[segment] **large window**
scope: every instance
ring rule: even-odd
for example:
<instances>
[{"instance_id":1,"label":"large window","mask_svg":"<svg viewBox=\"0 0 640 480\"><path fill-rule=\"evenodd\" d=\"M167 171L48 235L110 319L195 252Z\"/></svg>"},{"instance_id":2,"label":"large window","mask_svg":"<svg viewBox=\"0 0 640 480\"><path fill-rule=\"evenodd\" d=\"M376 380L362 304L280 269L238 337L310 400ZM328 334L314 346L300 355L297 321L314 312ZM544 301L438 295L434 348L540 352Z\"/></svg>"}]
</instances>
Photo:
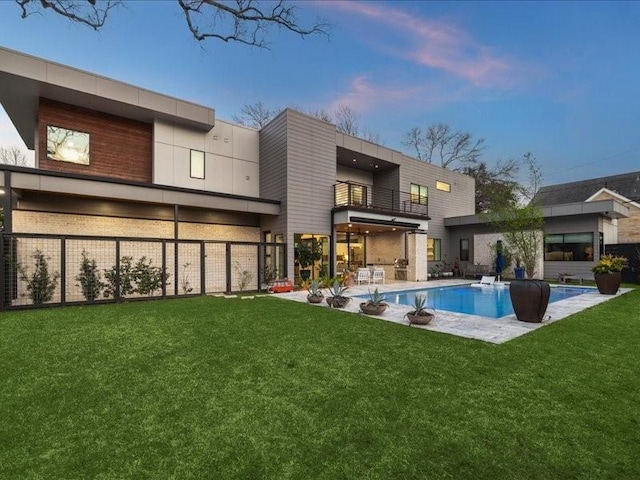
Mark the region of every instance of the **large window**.
<instances>
[{"instance_id":1,"label":"large window","mask_svg":"<svg viewBox=\"0 0 640 480\"><path fill-rule=\"evenodd\" d=\"M580 233L550 234L545 236L545 261L590 261L594 260L594 236L592 232Z\"/></svg>"},{"instance_id":2,"label":"large window","mask_svg":"<svg viewBox=\"0 0 640 480\"><path fill-rule=\"evenodd\" d=\"M468 238L462 238L464 239L460 239L460 253L459 257L460 261L469 261L470 255L470 242Z\"/></svg>"},{"instance_id":3,"label":"large window","mask_svg":"<svg viewBox=\"0 0 640 480\"><path fill-rule=\"evenodd\" d=\"M54 126L47 126L47 158L54 160L86 165L90 165L89 149L90 151L90 137L88 133L76 131Z\"/></svg>"},{"instance_id":4,"label":"large window","mask_svg":"<svg viewBox=\"0 0 640 480\"><path fill-rule=\"evenodd\" d=\"M426 186L415 184L410 185L411 192L410 190L411 203L423 205L427 206L428 193L428 189Z\"/></svg>"},{"instance_id":5,"label":"large window","mask_svg":"<svg viewBox=\"0 0 640 480\"><path fill-rule=\"evenodd\" d=\"M205 179L205 156L204 152L195 150L191 150L190 161L190 175L192 178Z\"/></svg>"},{"instance_id":6,"label":"large window","mask_svg":"<svg viewBox=\"0 0 640 480\"><path fill-rule=\"evenodd\" d=\"M427 238L427 261L441 261L442 257L441 256L441 239L433 238Z\"/></svg>"}]
</instances>

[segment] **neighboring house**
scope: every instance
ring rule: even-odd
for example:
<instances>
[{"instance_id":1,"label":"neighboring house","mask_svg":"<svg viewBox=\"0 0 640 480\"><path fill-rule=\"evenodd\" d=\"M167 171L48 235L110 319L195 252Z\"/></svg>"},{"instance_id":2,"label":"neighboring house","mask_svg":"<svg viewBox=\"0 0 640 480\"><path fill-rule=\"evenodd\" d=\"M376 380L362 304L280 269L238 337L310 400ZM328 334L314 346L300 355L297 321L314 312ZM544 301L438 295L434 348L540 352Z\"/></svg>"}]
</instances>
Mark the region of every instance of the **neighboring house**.
<instances>
[{"instance_id":1,"label":"neighboring house","mask_svg":"<svg viewBox=\"0 0 640 480\"><path fill-rule=\"evenodd\" d=\"M611 239L605 239L605 243L640 243L640 171L629 173L555 185L541 188L533 200L537 204L545 206L570 203L587 202L609 199L615 200L629 208L629 216L625 218L614 219L612 223Z\"/></svg>"},{"instance_id":2,"label":"neighboring house","mask_svg":"<svg viewBox=\"0 0 640 480\"><path fill-rule=\"evenodd\" d=\"M212 109L0 47L0 101L28 148L35 150L35 168L4 168L5 232L218 240L279 242L290 245L284 275L299 277L296 247L316 241L320 246L320 257L310 268L312 276L370 265L384 266L388 278L399 275L415 281L427 279L427 262L468 258L471 251L445 228L445 218L474 214L475 183L470 177L417 160L392 149L337 132L334 125L287 108L259 131L216 119ZM406 259L407 271L395 268L398 259Z\"/></svg>"}]
</instances>

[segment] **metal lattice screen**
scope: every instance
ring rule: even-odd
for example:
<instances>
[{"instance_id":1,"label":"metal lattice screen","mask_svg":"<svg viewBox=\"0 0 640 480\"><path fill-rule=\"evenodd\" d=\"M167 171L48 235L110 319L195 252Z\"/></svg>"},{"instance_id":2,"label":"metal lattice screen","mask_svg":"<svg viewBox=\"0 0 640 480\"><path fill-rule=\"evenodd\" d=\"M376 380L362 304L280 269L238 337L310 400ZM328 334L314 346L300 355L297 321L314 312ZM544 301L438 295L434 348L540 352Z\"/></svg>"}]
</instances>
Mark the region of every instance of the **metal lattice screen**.
<instances>
[{"instance_id":1,"label":"metal lattice screen","mask_svg":"<svg viewBox=\"0 0 640 480\"><path fill-rule=\"evenodd\" d=\"M160 298L190 295L204 295L208 293L266 290L270 281L286 276L286 244L155 239L14 234L2 234L3 254L0 258L0 288L2 308L14 308L82 303L114 302L132 299Z\"/></svg>"}]
</instances>

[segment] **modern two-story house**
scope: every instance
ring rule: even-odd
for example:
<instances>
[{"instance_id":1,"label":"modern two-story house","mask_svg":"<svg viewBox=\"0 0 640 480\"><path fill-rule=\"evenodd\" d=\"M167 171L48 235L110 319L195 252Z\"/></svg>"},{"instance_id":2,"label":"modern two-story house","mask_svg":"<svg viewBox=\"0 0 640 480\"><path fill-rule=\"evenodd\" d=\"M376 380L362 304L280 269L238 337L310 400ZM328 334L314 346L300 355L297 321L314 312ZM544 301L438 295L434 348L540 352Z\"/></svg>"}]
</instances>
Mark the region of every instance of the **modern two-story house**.
<instances>
[{"instance_id":1,"label":"modern two-story house","mask_svg":"<svg viewBox=\"0 0 640 480\"><path fill-rule=\"evenodd\" d=\"M332 124L290 109L284 110L260 131L217 119L213 109L10 50L0 48L0 101L28 148L35 151L35 168L5 168L1 179L4 185L5 232L203 240L228 240L250 242L279 242L289 247L278 276L300 277L297 250L313 243L319 254L308 270L310 275L337 274L347 269L374 265L384 268L387 276L426 281L429 262L469 256L469 245L451 238L444 219L474 214L474 179L415 159L389 148L338 132Z\"/></svg>"}]
</instances>

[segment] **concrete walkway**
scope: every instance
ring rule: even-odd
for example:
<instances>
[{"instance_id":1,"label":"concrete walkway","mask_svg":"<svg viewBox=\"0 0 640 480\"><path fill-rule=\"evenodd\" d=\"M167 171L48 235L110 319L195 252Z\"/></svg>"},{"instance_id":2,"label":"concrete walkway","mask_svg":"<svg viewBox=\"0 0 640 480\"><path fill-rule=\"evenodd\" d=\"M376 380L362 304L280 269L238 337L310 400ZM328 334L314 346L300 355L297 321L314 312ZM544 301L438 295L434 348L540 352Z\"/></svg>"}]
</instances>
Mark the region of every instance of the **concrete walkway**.
<instances>
[{"instance_id":1,"label":"concrete walkway","mask_svg":"<svg viewBox=\"0 0 640 480\"><path fill-rule=\"evenodd\" d=\"M384 314L375 318L421 329L434 331L500 344L562 319L587 308L607 301L616 296L602 295L593 286L593 293L588 293L549 304L544 321L540 323L530 323L518 321L513 314L498 319L438 310L434 319L428 326L422 326L410 325L404 315L412 309L406 305L391 304ZM400 282L374 286L364 285L350 287L347 293L352 297L360 295L366 295L377 287L381 293L404 290L409 290L468 284L469 280L436 280L425 282ZM276 295L279 298L306 303L307 291L299 291ZM353 298L343 311L360 314L359 305L362 299ZM315 308L330 308L324 301L321 305L311 305ZM617 296L627 293L633 289L621 289ZM322 289L325 294L328 290Z\"/></svg>"}]
</instances>

